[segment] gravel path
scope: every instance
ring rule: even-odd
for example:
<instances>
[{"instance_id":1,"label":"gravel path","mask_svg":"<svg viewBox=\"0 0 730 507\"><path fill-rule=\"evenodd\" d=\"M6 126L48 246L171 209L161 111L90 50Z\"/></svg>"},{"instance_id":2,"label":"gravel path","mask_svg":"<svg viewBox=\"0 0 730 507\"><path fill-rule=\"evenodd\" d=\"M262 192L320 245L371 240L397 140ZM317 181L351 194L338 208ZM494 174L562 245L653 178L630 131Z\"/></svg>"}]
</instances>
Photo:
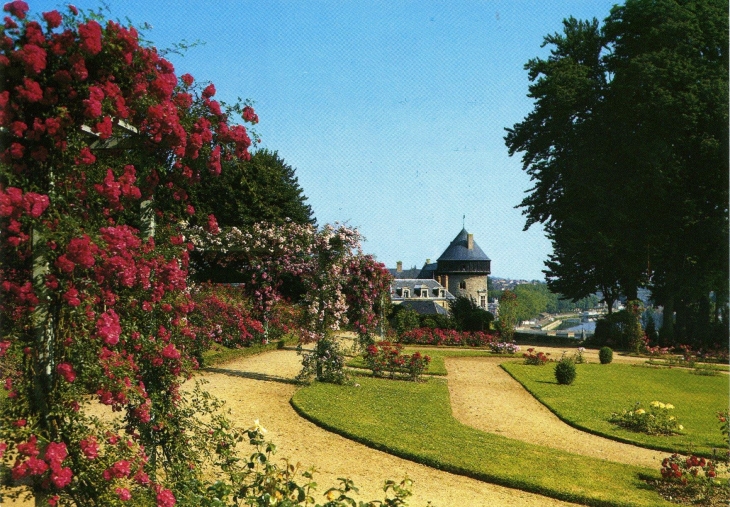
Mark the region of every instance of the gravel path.
<instances>
[{"instance_id":1,"label":"gravel path","mask_svg":"<svg viewBox=\"0 0 730 507\"><path fill-rule=\"evenodd\" d=\"M282 350L242 359L211 370L205 376L208 390L218 397L225 398L235 420L242 426L249 426L256 418L268 430L267 437L277 444L280 456L289 458L292 463L301 462L305 468L315 464L318 470L315 478L322 492L336 483L338 477L350 477L360 489L360 500L382 498L382 484L387 479L399 480L407 474L414 482L414 496L408 501L411 507L424 507L430 500L435 507L463 506L467 507L508 506L518 507L563 506L573 505L526 492L502 487L437 470L383 453L326 431L298 416L288 403L296 387L286 381L299 372L301 359L294 351Z\"/></svg>"},{"instance_id":2,"label":"gravel path","mask_svg":"<svg viewBox=\"0 0 730 507\"><path fill-rule=\"evenodd\" d=\"M577 430L561 421L499 366L505 359L497 357L481 357L446 358L451 405L454 417L462 423L484 431L499 434L506 437L555 448L565 451L623 463L658 468L666 454L614 441Z\"/></svg>"}]
</instances>

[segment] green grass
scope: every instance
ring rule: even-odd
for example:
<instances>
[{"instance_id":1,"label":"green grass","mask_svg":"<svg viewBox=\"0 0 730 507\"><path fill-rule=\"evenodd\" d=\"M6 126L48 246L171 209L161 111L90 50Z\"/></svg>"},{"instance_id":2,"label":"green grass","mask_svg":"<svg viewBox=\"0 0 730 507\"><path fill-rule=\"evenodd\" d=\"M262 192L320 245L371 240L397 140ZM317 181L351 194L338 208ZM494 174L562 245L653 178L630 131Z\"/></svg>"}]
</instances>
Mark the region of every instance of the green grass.
<instances>
[{"instance_id":1,"label":"green grass","mask_svg":"<svg viewBox=\"0 0 730 507\"><path fill-rule=\"evenodd\" d=\"M423 354L431 357L431 361L425 373L431 375L437 375L446 376L447 372L444 361L444 357L476 357L499 356L484 349L470 349L425 347L409 346L403 349L402 354L412 354L417 351ZM354 356L348 361L346 365L353 368L368 369L362 356ZM505 357L513 357L511 356L502 356Z\"/></svg>"},{"instance_id":2,"label":"green grass","mask_svg":"<svg viewBox=\"0 0 730 507\"><path fill-rule=\"evenodd\" d=\"M440 469L494 483L568 501L599 506L669 506L641 479L646 476L659 477L656 470L604 461L527 443L480 431L459 423L452 416L447 385L442 379L433 378L424 383L417 383L360 377L358 381L361 387L316 383L296 391L291 403L300 414L325 428L386 452Z\"/></svg>"},{"instance_id":3,"label":"green grass","mask_svg":"<svg viewBox=\"0 0 730 507\"><path fill-rule=\"evenodd\" d=\"M729 387L728 376L704 376L692 374L690 370L657 368L616 364L577 364L577 378L571 386L561 386L555 381L552 364L540 367L514 363L506 363L501 366L562 420L577 428L618 440L650 448L671 452L691 452L711 457L713 448L725 448L715 413L728 407ZM674 414L684 427L684 434L672 436L652 436L623 429L607 421L611 413L633 408L635 402L641 402L645 409L654 400L675 405Z\"/></svg>"},{"instance_id":4,"label":"green grass","mask_svg":"<svg viewBox=\"0 0 730 507\"><path fill-rule=\"evenodd\" d=\"M296 345L298 338L290 336L286 336L281 340L273 341L265 345L259 344L241 348L229 348L219 344L213 344L211 348L207 350L203 353L204 367L219 365L241 358L258 354L281 347L280 342L283 341L284 346Z\"/></svg>"}]
</instances>

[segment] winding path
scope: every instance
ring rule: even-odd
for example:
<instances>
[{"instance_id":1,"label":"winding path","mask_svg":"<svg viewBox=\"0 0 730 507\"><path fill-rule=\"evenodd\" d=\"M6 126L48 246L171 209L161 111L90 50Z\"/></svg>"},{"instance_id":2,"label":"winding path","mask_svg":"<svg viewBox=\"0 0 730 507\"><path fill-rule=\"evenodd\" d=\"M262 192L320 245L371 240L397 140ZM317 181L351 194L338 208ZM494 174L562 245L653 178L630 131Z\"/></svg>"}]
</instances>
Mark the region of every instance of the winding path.
<instances>
[{"instance_id":1,"label":"winding path","mask_svg":"<svg viewBox=\"0 0 730 507\"><path fill-rule=\"evenodd\" d=\"M509 507L546 507L575 505L534 494L490 484L441 471L383 453L324 430L297 415L289 403L296 387L289 382L301 368L301 359L294 351L281 350L235 361L209 370L205 377L210 383L206 386L210 392L226 400L235 420L242 426L247 426L257 419L268 430L267 437L277 444L280 456L289 458L292 463L300 462L306 468L314 464L318 471L315 477L322 493L331 485L335 485L338 477L350 477L360 489L359 500L383 499L382 484L387 479L399 480L407 474L414 482L414 495L407 501L411 507L425 507L430 500L435 507L465 506L472 507L502 506Z\"/></svg>"},{"instance_id":2,"label":"winding path","mask_svg":"<svg viewBox=\"0 0 730 507\"><path fill-rule=\"evenodd\" d=\"M381 498L380 486L387 478L398 479L407 474L415 482L414 495L409 503L414 507L425 506L429 500L437 507L457 505L475 506L543 506L572 505L537 495L490 484L426 467L367 447L326 431L298 416L288 403L296 387L290 383L300 368L300 359L293 351L283 350L238 360L218 368L209 369L206 375L211 392L226 400L239 424L245 425L257 418L269 431L268 436L278 445L282 456L305 465L316 464L318 468L317 481L323 487L335 484L338 477L349 476L361 490L361 499ZM503 358L446 358L452 407L455 417L463 423L479 429L572 452L625 463L656 467L660 460L659 453L584 433L565 424L534 398L498 366Z\"/></svg>"},{"instance_id":3,"label":"winding path","mask_svg":"<svg viewBox=\"0 0 730 507\"><path fill-rule=\"evenodd\" d=\"M481 358L455 357L446 359L450 397L454 417L464 424L486 432L495 433L510 438L555 448L569 452L628 464L659 468L661 461L667 454L622 443L580 431L563 422L536 399L498 365L505 359L497 357Z\"/></svg>"}]
</instances>

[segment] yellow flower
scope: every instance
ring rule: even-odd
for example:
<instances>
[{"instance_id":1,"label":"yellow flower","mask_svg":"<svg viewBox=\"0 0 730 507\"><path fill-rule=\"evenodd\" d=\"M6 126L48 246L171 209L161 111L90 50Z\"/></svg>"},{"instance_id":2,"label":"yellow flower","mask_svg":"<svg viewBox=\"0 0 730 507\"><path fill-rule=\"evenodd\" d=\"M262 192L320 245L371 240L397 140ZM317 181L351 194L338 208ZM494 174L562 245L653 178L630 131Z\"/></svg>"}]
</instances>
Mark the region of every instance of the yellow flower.
<instances>
[{"instance_id":1,"label":"yellow flower","mask_svg":"<svg viewBox=\"0 0 730 507\"><path fill-rule=\"evenodd\" d=\"M665 404L660 402L659 404L659 408L663 409L667 407L666 406Z\"/></svg>"},{"instance_id":2,"label":"yellow flower","mask_svg":"<svg viewBox=\"0 0 730 507\"><path fill-rule=\"evenodd\" d=\"M337 497L338 491L335 489L331 489L326 493L326 497L328 501L334 501Z\"/></svg>"},{"instance_id":3,"label":"yellow flower","mask_svg":"<svg viewBox=\"0 0 730 507\"><path fill-rule=\"evenodd\" d=\"M660 402L656 401L652 401L650 404L650 406L654 408L658 408L660 404Z\"/></svg>"},{"instance_id":4,"label":"yellow flower","mask_svg":"<svg viewBox=\"0 0 730 507\"><path fill-rule=\"evenodd\" d=\"M666 403L665 408L670 410L676 408L671 404L667 404Z\"/></svg>"},{"instance_id":5,"label":"yellow flower","mask_svg":"<svg viewBox=\"0 0 730 507\"><path fill-rule=\"evenodd\" d=\"M678 428L681 432L684 428L683 425L679 425Z\"/></svg>"},{"instance_id":6,"label":"yellow flower","mask_svg":"<svg viewBox=\"0 0 730 507\"><path fill-rule=\"evenodd\" d=\"M645 412L645 410L640 408L641 409L636 410L636 414L639 415L644 414Z\"/></svg>"}]
</instances>

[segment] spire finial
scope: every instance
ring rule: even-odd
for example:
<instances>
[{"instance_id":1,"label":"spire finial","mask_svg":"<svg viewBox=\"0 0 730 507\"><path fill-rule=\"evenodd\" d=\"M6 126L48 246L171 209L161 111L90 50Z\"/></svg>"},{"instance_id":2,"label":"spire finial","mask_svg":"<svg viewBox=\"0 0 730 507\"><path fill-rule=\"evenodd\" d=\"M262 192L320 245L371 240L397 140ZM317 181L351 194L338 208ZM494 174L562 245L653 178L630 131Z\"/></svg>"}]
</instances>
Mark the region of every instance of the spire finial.
<instances>
[{"instance_id":1,"label":"spire finial","mask_svg":"<svg viewBox=\"0 0 730 507\"><path fill-rule=\"evenodd\" d=\"M465 213L463 216L463 221L462 228L465 229Z\"/></svg>"}]
</instances>

